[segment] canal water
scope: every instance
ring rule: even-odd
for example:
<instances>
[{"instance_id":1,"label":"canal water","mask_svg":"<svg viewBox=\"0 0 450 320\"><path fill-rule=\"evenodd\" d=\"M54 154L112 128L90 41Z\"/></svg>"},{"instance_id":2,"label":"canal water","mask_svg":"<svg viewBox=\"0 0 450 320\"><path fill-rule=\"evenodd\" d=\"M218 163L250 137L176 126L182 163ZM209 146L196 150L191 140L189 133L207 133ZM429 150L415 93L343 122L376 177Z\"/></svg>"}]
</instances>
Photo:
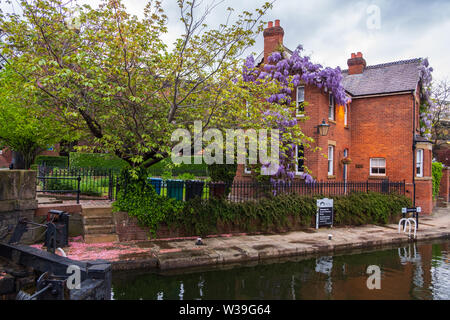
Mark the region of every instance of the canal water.
<instances>
[{"instance_id":1,"label":"canal water","mask_svg":"<svg viewBox=\"0 0 450 320\"><path fill-rule=\"evenodd\" d=\"M399 247L381 248L368 252L367 250L342 254L291 258L287 260L269 261L250 264L211 268L203 270L184 270L167 273L127 272L113 274L113 298L119 300L125 299L176 300L250 300L351 299L402 299L437 300L450 299L450 240L435 242L403 245ZM375 273L367 273L369 266L377 266L381 272L380 284L381 288L369 290L367 284L368 278ZM368 280L371 285L377 285L373 277Z\"/></svg>"}]
</instances>

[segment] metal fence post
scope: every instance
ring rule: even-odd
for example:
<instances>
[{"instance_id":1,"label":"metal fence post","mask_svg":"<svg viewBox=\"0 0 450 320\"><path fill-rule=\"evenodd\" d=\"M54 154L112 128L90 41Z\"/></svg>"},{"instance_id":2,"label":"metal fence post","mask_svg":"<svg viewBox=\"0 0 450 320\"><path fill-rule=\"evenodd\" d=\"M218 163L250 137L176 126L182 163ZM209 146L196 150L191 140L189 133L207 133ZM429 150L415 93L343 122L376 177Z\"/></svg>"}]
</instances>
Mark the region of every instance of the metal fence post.
<instances>
[{"instance_id":1,"label":"metal fence post","mask_svg":"<svg viewBox=\"0 0 450 320\"><path fill-rule=\"evenodd\" d=\"M77 203L78 205L80 201L80 197L81 189L80 191L81 180L81 176L78 176L77 179Z\"/></svg>"},{"instance_id":2,"label":"metal fence post","mask_svg":"<svg viewBox=\"0 0 450 320\"><path fill-rule=\"evenodd\" d=\"M109 176L108 193L108 198L111 202L113 199L113 178L112 171L110 168L109 172Z\"/></svg>"}]
</instances>

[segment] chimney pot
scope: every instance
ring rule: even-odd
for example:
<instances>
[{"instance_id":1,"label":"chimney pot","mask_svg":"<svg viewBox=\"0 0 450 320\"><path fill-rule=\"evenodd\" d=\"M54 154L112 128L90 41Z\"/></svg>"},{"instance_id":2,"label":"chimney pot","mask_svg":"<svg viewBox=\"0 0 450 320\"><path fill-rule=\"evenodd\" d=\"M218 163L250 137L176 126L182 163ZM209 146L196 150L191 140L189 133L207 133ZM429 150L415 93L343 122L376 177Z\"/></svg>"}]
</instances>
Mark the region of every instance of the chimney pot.
<instances>
[{"instance_id":1,"label":"chimney pot","mask_svg":"<svg viewBox=\"0 0 450 320\"><path fill-rule=\"evenodd\" d=\"M348 71L349 75L357 74L361 74L363 73L366 66L366 62L361 52L357 52L356 54L354 53L351 54L351 57L347 62L349 68Z\"/></svg>"},{"instance_id":2,"label":"chimney pot","mask_svg":"<svg viewBox=\"0 0 450 320\"><path fill-rule=\"evenodd\" d=\"M284 30L280 25L280 21L278 18L275 22L275 27L272 20L268 22L268 28L265 29L263 33L264 39L264 62L268 64L268 57L281 46L283 45Z\"/></svg>"}]
</instances>

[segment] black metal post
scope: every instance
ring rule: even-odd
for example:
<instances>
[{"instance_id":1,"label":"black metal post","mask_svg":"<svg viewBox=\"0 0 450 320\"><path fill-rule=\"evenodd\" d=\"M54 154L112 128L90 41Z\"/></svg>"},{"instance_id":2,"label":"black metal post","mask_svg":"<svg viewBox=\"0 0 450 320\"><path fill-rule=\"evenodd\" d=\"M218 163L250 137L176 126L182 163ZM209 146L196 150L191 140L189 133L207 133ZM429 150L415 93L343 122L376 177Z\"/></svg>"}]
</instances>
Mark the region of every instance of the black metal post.
<instances>
[{"instance_id":1,"label":"black metal post","mask_svg":"<svg viewBox=\"0 0 450 320\"><path fill-rule=\"evenodd\" d=\"M81 180L81 176L78 176L77 179L77 204L79 204L80 200L80 195L81 191L80 188Z\"/></svg>"}]
</instances>

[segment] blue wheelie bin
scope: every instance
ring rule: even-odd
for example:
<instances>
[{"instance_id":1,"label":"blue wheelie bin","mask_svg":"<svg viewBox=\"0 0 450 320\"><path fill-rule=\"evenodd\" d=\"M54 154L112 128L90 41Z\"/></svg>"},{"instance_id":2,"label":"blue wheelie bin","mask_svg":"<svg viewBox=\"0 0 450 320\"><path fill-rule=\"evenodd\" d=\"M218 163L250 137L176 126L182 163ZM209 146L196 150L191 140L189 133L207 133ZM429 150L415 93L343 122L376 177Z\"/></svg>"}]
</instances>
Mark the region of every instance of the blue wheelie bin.
<instances>
[{"instance_id":1,"label":"blue wheelie bin","mask_svg":"<svg viewBox=\"0 0 450 320\"><path fill-rule=\"evenodd\" d=\"M159 178L150 178L150 182L152 186L153 186L155 190L158 195L161 195L161 191L162 185L163 180Z\"/></svg>"}]
</instances>

